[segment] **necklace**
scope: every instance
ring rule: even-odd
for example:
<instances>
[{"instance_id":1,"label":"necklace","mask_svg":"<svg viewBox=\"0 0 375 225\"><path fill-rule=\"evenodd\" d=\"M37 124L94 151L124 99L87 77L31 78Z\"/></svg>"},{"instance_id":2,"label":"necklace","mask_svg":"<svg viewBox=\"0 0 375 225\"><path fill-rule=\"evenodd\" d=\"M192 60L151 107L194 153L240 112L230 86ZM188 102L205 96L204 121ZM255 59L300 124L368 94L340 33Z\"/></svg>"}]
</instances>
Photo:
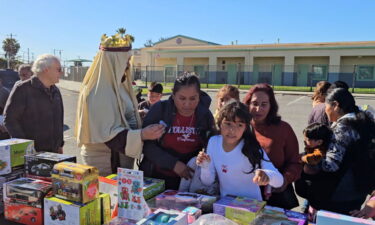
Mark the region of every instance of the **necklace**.
<instances>
[{"instance_id":1,"label":"necklace","mask_svg":"<svg viewBox=\"0 0 375 225\"><path fill-rule=\"evenodd\" d=\"M195 115L194 113L191 117L191 119L189 125L185 127L191 127L192 125L193 120L194 120ZM178 126L181 127L181 124L178 118L176 116L176 121ZM183 116L181 114L178 115Z\"/></svg>"}]
</instances>

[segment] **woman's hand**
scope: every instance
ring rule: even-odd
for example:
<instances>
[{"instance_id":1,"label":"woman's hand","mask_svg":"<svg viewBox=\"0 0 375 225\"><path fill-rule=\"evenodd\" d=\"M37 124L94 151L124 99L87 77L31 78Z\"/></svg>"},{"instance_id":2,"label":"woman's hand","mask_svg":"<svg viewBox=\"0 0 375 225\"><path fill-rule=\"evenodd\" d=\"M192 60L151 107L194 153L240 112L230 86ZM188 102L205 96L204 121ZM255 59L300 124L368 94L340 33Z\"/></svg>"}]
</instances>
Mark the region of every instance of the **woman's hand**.
<instances>
[{"instance_id":1,"label":"woman's hand","mask_svg":"<svg viewBox=\"0 0 375 225\"><path fill-rule=\"evenodd\" d=\"M194 173L194 170L182 162L181 161L177 161L175 165L173 170L176 174L182 178L187 179L187 180L192 178L192 174Z\"/></svg>"},{"instance_id":2,"label":"woman's hand","mask_svg":"<svg viewBox=\"0 0 375 225\"><path fill-rule=\"evenodd\" d=\"M154 140L159 138L163 135L165 127L166 126L164 126L160 124L151 124L141 130L141 136L142 140Z\"/></svg>"},{"instance_id":3,"label":"woman's hand","mask_svg":"<svg viewBox=\"0 0 375 225\"><path fill-rule=\"evenodd\" d=\"M196 159L196 164L201 167L205 167L204 168L208 167L208 166L211 161L210 156L203 151L200 151Z\"/></svg>"},{"instance_id":4,"label":"woman's hand","mask_svg":"<svg viewBox=\"0 0 375 225\"><path fill-rule=\"evenodd\" d=\"M258 185L260 186L264 186L268 184L269 182L269 178L265 172L261 170L260 171L259 169L255 171L255 176L253 178L253 182Z\"/></svg>"},{"instance_id":5,"label":"woman's hand","mask_svg":"<svg viewBox=\"0 0 375 225\"><path fill-rule=\"evenodd\" d=\"M367 219L372 217L373 219L375 216L375 199L371 198L372 199L368 200L364 208L360 210L354 210L350 212L350 215L354 217L364 218Z\"/></svg>"}]
</instances>

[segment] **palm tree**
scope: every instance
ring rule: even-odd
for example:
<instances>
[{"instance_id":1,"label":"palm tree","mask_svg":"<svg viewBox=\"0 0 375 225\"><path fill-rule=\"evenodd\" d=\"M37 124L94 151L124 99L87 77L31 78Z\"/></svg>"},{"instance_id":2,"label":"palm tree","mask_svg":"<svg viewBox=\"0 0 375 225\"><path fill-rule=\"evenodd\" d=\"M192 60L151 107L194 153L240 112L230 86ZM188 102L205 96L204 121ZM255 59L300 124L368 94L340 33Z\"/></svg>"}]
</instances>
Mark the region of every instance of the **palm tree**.
<instances>
[{"instance_id":1,"label":"palm tree","mask_svg":"<svg viewBox=\"0 0 375 225\"><path fill-rule=\"evenodd\" d=\"M126 32L126 29L124 28L119 28L119 30L118 28L116 32L120 34L122 38Z\"/></svg>"},{"instance_id":2,"label":"palm tree","mask_svg":"<svg viewBox=\"0 0 375 225\"><path fill-rule=\"evenodd\" d=\"M8 60L8 69L10 65L10 60L14 60L14 58L17 54L20 48L20 44L18 43L16 39L10 38L5 38L7 39L3 40L3 45L2 47L6 54L6 56Z\"/></svg>"}]
</instances>

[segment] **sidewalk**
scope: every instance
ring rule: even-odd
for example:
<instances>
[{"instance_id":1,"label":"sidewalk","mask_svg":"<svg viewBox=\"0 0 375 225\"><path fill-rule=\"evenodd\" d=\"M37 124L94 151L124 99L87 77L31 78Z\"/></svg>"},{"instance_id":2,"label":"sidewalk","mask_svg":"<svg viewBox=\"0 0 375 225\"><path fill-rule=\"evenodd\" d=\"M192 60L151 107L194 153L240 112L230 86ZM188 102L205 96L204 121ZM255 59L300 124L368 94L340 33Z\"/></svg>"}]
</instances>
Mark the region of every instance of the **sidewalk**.
<instances>
[{"instance_id":1,"label":"sidewalk","mask_svg":"<svg viewBox=\"0 0 375 225\"><path fill-rule=\"evenodd\" d=\"M60 88L76 92L79 92L81 87L81 82L73 81L66 80L60 79L59 83L56 85ZM289 95L301 95L305 96L308 95L312 95L312 92L307 92L287 91L275 91L276 94ZM375 98L375 95L373 94L362 94L354 93L353 96L356 97L371 97ZM203 88L201 89L207 92L216 92L219 90L217 89L209 89ZM240 93L244 93L243 94L247 93L247 90L240 90Z\"/></svg>"}]
</instances>

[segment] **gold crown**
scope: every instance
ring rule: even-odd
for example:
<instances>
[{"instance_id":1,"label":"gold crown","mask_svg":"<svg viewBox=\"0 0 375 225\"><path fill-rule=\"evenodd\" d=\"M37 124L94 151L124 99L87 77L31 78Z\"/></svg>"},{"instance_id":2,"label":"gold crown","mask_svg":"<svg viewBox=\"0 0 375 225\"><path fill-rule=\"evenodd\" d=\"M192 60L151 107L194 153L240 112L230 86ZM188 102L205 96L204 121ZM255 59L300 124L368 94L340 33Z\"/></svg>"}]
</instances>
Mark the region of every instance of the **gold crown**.
<instances>
[{"instance_id":1,"label":"gold crown","mask_svg":"<svg viewBox=\"0 0 375 225\"><path fill-rule=\"evenodd\" d=\"M118 29L116 34L108 37L105 33L101 37L101 41L100 46L104 48L115 48L130 47L130 49L133 42L134 42L134 38L132 35L126 34L125 36L126 30L127 29L122 28Z\"/></svg>"}]
</instances>

